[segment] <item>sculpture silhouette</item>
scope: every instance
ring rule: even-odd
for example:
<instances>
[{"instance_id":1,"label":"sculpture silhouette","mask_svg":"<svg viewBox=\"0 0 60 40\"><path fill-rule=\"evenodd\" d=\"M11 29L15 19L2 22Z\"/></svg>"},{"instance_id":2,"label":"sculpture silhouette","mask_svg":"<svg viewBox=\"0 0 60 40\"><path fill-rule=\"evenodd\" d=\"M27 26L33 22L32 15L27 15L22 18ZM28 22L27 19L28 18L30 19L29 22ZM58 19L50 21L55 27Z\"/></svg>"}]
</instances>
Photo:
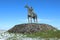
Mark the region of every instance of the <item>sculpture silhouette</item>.
<instances>
[{"instance_id":1,"label":"sculpture silhouette","mask_svg":"<svg viewBox=\"0 0 60 40\"><path fill-rule=\"evenodd\" d=\"M28 10L28 22L31 22L32 24L32 19L35 20L33 21L37 23L37 15L33 12L33 8L28 6L29 5L25 5L25 8L29 9ZM30 19L30 20L29 21L29 19Z\"/></svg>"},{"instance_id":2,"label":"sculpture silhouette","mask_svg":"<svg viewBox=\"0 0 60 40\"><path fill-rule=\"evenodd\" d=\"M37 15L33 12L33 8L28 6L29 5L25 5L25 8L29 9L28 10L28 22L31 22L32 24L32 19L35 20L33 21L37 23Z\"/></svg>"},{"instance_id":3,"label":"sculpture silhouette","mask_svg":"<svg viewBox=\"0 0 60 40\"><path fill-rule=\"evenodd\" d=\"M33 21L37 23L37 15L33 12L33 8L28 6L29 5L25 5L25 8L29 9L28 10L28 22L31 22L32 24L32 19L35 20ZM30 20L29 21L29 19L30 19Z\"/></svg>"}]
</instances>

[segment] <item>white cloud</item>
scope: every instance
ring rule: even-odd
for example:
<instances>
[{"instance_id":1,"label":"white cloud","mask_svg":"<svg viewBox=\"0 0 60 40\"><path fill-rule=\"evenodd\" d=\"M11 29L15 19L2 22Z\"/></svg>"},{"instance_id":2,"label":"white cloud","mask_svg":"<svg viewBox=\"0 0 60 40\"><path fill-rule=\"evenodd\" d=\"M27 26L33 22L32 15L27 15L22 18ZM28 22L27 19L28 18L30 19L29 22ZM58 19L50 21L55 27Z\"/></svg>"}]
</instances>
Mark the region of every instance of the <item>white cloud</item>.
<instances>
[{"instance_id":1,"label":"white cloud","mask_svg":"<svg viewBox=\"0 0 60 40\"><path fill-rule=\"evenodd\" d=\"M51 22L53 20L47 19L38 19L38 22Z\"/></svg>"},{"instance_id":2,"label":"white cloud","mask_svg":"<svg viewBox=\"0 0 60 40\"><path fill-rule=\"evenodd\" d=\"M53 20L47 19L38 19L38 22L51 22ZM20 19L19 21L23 23L27 23L28 21L28 19Z\"/></svg>"}]
</instances>

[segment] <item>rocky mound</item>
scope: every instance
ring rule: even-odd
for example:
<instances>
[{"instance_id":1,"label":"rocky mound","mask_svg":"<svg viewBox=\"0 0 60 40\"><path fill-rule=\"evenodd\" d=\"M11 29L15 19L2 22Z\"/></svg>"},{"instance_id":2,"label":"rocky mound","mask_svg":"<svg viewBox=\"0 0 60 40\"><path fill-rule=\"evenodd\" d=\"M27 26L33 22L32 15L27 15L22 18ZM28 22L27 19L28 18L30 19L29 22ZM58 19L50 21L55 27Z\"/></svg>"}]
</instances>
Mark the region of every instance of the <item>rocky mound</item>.
<instances>
[{"instance_id":1,"label":"rocky mound","mask_svg":"<svg viewBox=\"0 0 60 40\"><path fill-rule=\"evenodd\" d=\"M26 24L20 24L16 25L12 28L9 30L8 31L8 32L15 33L28 33L39 32L51 30L53 30L53 31L57 29L52 26L47 24L42 24L32 23L28 23Z\"/></svg>"}]
</instances>

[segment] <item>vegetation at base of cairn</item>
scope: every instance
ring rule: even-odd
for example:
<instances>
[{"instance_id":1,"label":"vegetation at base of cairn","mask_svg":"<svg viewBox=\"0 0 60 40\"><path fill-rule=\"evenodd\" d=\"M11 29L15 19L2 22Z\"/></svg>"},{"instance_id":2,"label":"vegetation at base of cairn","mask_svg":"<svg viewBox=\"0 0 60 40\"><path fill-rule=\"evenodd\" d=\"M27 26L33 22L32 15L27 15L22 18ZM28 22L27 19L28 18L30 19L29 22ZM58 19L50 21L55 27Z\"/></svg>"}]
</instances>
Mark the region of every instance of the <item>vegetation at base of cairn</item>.
<instances>
[{"instance_id":1,"label":"vegetation at base of cairn","mask_svg":"<svg viewBox=\"0 0 60 40\"><path fill-rule=\"evenodd\" d=\"M27 35L27 37L36 37L47 38L60 38L60 30L53 31L49 30L51 31L41 32L32 33L30 34L26 33L25 35Z\"/></svg>"}]
</instances>

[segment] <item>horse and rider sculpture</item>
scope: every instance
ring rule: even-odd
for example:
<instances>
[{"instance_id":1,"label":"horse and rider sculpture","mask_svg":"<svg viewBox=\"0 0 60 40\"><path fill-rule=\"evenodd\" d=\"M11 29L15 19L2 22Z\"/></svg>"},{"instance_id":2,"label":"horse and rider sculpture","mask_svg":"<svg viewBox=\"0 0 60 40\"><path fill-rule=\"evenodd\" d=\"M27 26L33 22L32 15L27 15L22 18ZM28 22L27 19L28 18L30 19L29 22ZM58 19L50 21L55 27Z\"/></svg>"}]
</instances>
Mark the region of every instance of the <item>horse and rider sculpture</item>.
<instances>
[{"instance_id":1,"label":"horse and rider sculpture","mask_svg":"<svg viewBox=\"0 0 60 40\"><path fill-rule=\"evenodd\" d=\"M29 22L32 23L32 19L33 19L35 24L36 23L38 22L37 17L37 16L34 12L32 7L30 7L27 5L25 5L25 9L26 7L28 11L28 16L27 14L28 20L28 24Z\"/></svg>"}]
</instances>

